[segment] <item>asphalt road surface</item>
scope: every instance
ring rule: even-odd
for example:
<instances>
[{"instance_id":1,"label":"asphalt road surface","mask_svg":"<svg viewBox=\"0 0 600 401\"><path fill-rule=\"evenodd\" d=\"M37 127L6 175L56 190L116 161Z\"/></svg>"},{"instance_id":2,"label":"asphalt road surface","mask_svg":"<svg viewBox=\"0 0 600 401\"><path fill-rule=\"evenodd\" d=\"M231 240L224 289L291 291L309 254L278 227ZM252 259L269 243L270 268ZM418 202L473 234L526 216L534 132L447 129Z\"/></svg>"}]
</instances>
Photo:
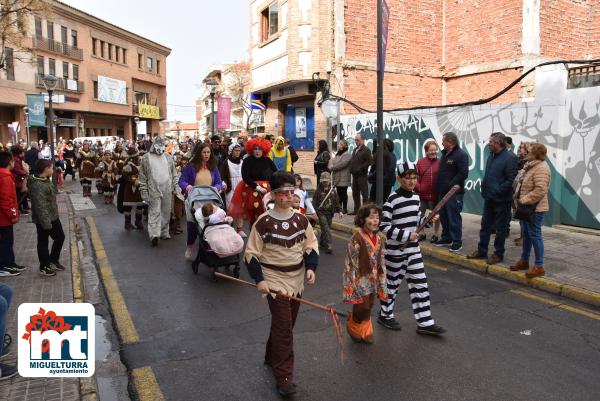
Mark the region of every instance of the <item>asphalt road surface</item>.
<instances>
[{"instance_id":1,"label":"asphalt road surface","mask_svg":"<svg viewBox=\"0 0 600 401\"><path fill-rule=\"evenodd\" d=\"M546 400L600 401L600 311L529 289L426 259L428 274L434 319L448 330L443 339L417 335L405 283L400 287L395 314L404 329L394 333L374 323L375 344L354 344L344 331L344 360L343 365L331 322L325 313L302 306L295 331L295 380L298 386L297 400ZM184 260L185 233L151 248L145 231L124 232L122 217L113 206L102 205L99 197L93 196L98 209L92 213L111 266L140 339L138 343L122 346L122 359L129 370L149 365L166 400L278 400L271 371L262 363L270 321L267 304L254 289L223 280L211 282L207 269L201 265L199 275L193 274L190 264ZM350 307L341 303L341 275L346 240L335 237L335 255L322 255L315 285L307 288L304 297L325 304L333 304L342 312ZM573 305L574 311L546 303L546 299ZM241 278L250 279L244 266Z\"/></svg>"}]
</instances>

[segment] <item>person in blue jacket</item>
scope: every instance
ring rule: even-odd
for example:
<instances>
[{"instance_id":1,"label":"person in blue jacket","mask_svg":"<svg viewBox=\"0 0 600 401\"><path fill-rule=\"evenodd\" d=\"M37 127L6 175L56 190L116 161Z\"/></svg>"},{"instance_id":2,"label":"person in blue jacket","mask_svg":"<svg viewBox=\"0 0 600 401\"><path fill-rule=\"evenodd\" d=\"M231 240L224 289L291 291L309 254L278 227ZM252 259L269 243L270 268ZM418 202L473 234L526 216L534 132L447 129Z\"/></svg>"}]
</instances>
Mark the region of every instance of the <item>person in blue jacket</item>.
<instances>
[{"instance_id":1,"label":"person in blue jacket","mask_svg":"<svg viewBox=\"0 0 600 401\"><path fill-rule=\"evenodd\" d=\"M490 152L487 162L481 188L481 194L484 200L478 249L467 257L473 259L487 259L487 264L495 264L502 261L505 253L505 241L511 217L511 202L513 195L513 183L518 171L518 165L516 157L507 149L506 137L503 133L496 132L490 136L488 145ZM494 243L494 254L488 257L488 247L493 228L497 228Z\"/></svg>"}]
</instances>

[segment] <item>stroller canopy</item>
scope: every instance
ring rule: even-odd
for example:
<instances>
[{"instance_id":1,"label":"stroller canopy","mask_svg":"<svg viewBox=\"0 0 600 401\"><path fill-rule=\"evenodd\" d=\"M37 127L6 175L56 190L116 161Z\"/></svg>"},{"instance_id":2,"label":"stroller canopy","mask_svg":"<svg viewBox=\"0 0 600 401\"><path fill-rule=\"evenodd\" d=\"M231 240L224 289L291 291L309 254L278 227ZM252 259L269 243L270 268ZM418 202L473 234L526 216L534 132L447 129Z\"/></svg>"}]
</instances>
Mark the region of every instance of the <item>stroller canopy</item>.
<instances>
[{"instance_id":1,"label":"stroller canopy","mask_svg":"<svg viewBox=\"0 0 600 401\"><path fill-rule=\"evenodd\" d=\"M195 204L203 204L210 201L219 207L224 209L225 205L218 191L214 187L208 186L193 186L188 192L187 197L187 201L193 208Z\"/></svg>"}]
</instances>

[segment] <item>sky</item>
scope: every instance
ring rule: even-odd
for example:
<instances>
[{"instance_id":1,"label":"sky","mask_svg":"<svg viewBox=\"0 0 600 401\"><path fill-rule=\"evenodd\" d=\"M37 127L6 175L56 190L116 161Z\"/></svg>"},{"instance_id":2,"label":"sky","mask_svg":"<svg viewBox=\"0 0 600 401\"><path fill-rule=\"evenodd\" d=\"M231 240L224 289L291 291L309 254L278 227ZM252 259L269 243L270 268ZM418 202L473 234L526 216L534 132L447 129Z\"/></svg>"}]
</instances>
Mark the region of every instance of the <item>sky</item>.
<instances>
[{"instance_id":1,"label":"sky","mask_svg":"<svg viewBox=\"0 0 600 401\"><path fill-rule=\"evenodd\" d=\"M247 0L65 0L61 1L111 23L173 49L167 60L167 88L168 120L195 121L195 101L202 78L211 65L229 63L248 59L249 29L248 25L249 13Z\"/></svg>"}]
</instances>

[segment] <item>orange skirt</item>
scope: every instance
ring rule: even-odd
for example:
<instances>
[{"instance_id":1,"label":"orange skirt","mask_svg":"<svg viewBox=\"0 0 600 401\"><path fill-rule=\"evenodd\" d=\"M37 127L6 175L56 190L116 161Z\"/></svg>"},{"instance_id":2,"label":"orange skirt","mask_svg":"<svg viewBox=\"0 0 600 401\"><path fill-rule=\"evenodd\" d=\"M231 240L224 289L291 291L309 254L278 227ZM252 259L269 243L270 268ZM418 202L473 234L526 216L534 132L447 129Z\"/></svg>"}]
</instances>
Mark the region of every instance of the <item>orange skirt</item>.
<instances>
[{"instance_id":1,"label":"orange skirt","mask_svg":"<svg viewBox=\"0 0 600 401\"><path fill-rule=\"evenodd\" d=\"M254 188L249 187L243 180L237 186L231 200L228 210L228 215L234 218L241 218L248 221L253 224L260 215L265 212L262 200L262 195ZM270 186L268 181L258 181L256 184L270 191Z\"/></svg>"}]
</instances>

